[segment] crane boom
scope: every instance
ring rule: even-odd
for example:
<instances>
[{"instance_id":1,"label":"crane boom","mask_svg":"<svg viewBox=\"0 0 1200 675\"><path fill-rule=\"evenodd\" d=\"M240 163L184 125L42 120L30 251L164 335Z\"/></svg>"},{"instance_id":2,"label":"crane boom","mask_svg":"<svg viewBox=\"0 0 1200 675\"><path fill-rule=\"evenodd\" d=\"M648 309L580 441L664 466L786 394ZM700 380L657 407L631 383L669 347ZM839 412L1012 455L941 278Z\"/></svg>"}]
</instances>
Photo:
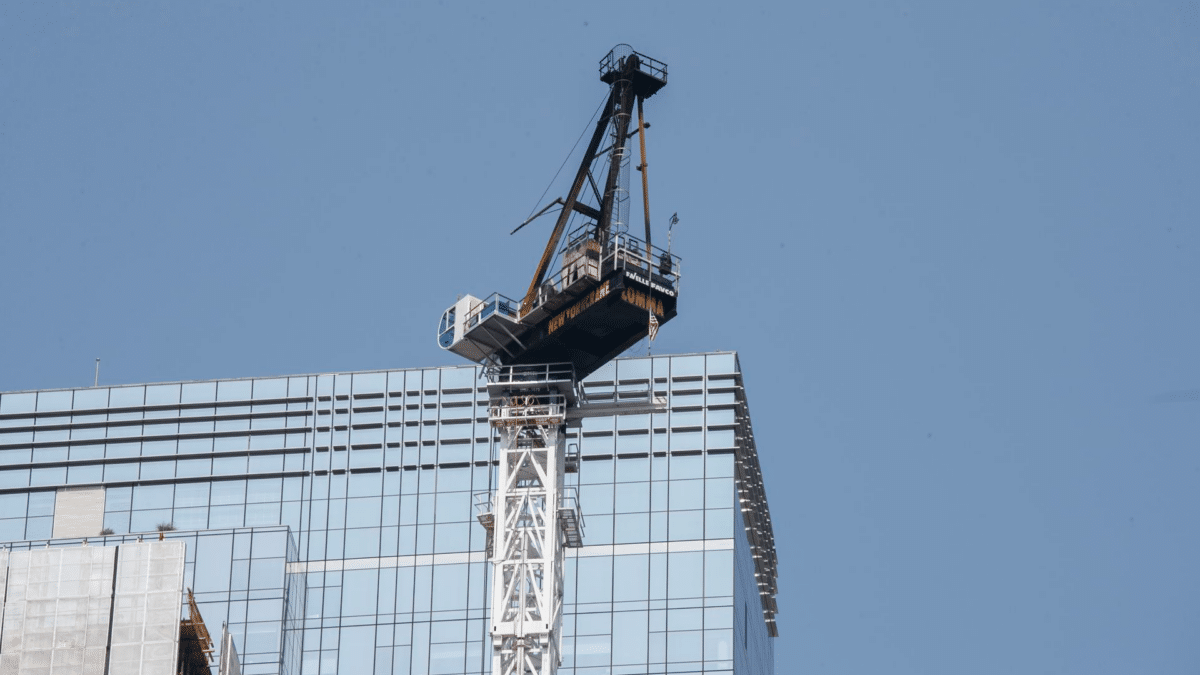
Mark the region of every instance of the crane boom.
<instances>
[{"instance_id":1,"label":"crane boom","mask_svg":"<svg viewBox=\"0 0 1200 675\"><path fill-rule=\"evenodd\" d=\"M592 136L574 180L536 270L532 281L522 303L522 312L527 312L532 308L538 292L568 221L573 212L582 187L590 172L590 168L612 115L613 104L616 93L615 88L610 95Z\"/></svg>"}]
</instances>

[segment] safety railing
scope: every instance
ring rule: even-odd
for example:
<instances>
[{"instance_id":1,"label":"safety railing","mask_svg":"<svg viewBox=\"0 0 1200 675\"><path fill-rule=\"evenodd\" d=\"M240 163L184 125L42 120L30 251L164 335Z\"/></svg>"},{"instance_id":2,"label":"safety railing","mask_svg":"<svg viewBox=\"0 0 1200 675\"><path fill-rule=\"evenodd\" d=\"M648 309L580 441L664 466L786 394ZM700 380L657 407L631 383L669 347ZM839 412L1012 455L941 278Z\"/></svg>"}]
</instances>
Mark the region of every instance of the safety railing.
<instances>
[{"instance_id":1,"label":"safety railing","mask_svg":"<svg viewBox=\"0 0 1200 675\"><path fill-rule=\"evenodd\" d=\"M473 504L476 517L488 515L492 514L493 510L493 494L491 491L473 492Z\"/></svg>"},{"instance_id":2,"label":"safety railing","mask_svg":"<svg viewBox=\"0 0 1200 675\"><path fill-rule=\"evenodd\" d=\"M666 285L673 291L677 291L677 285L680 275L680 258L662 249L646 243L625 233L619 233L614 236L611 248L611 258L616 267L639 270L648 274L654 281Z\"/></svg>"},{"instance_id":3,"label":"safety railing","mask_svg":"<svg viewBox=\"0 0 1200 675\"><path fill-rule=\"evenodd\" d=\"M676 293L681 275L681 257L625 233L613 233L604 244L599 241L595 224L588 224L578 228L569 234L564 251L564 262L561 269L543 283L533 306L538 308L549 298L565 291L580 278L585 276L597 281L614 269L625 269L634 270L646 275L650 281Z\"/></svg>"},{"instance_id":4,"label":"safety railing","mask_svg":"<svg viewBox=\"0 0 1200 675\"><path fill-rule=\"evenodd\" d=\"M577 487L564 486L561 493L558 511L562 528L566 538L566 546L579 548L582 544L585 528L584 516L580 507L580 501Z\"/></svg>"},{"instance_id":5,"label":"safety railing","mask_svg":"<svg viewBox=\"0 0 1200 675\"><path fill-rule=\"evenodd\" d=\"M520 303L498 293L494 293L472 307L466 316L465 325L468 330L495 314L503 315L515 321L517 320Z\"/></svg>"},{"instance_id":6,"label":"safety railing","mask_svg":"<svg viewBox=\"0 0 1200 675\"><path fill-rule=\"evenodd\" d=\"M543 420L561 419L565 416L567 405L567 398L560 394L538 394L534 395L516 395L504 397L498 404L489 407L489 419L494 426L520 426L536 424Z\"/></svg>"},{"instance_id":7,"label":"safety railing","mask_svg":"<svg viewBox=\"0 0 1200 675\"><path fill-rule=\"evenodd\" d=\"M599 71L602 77L612 72L618 72L622 70L625 59L632 55L637 55L639 62L639 70L664 82L667 82L667 64L635 51L627 45L622 44L614 48L604 57L599 61Z\"/></svg>"},{"instance_id":8,"label":"safety railing","mask_svg":"<svg viewBox=\"0 0 1200 675\"><path fill-rule=\"evenodd\" d=\"M569 443L565 449L564 458L564 471L567 473L578 473L581 455L578 443Z\"/></svg>"},{"instance_id":9,"label":"safety railing","mask_svg":"<svg viewBox=\"0 0 1200 675\"><path fill-rule=\"evenodd\" d=\"M489 373L489 383L494 384L512 384L568 380L575 381L574 365L566 361L559 363L502 366Z\"/></svg>"},{"instance_id":10,"label":"safety railing","mask_svg":"<svg viewBox=\"0 0 1200 675\"><path fill-rule=\"evenodd\" d=\"M580 505L579 488L574 486L562 486L559 509L567 509L576 513L581 524L583 523L583 517Z\"/></svg>"}]
</instances>

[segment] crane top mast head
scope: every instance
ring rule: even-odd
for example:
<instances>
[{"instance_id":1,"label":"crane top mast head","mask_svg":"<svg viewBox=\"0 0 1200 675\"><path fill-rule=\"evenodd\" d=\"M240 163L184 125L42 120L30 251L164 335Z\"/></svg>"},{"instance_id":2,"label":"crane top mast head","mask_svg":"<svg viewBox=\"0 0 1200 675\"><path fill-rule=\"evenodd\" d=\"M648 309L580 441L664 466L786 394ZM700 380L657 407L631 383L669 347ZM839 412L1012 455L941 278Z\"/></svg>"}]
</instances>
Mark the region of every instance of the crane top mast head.
<instances>
[{"instance_id":1,"label":"crane top mast head","mask_svg":"<svg viewBox=\"0 0 1200 675\"><path fill-rule=\"evenodd\" d=\"M634 94L643 99L650 98L667 84L667 64L635 51L630 45L622 43L613 48L600 62L600 80L611 86L620 78L629 79L634 87Z\"/></svg>"},{"instance_id":2,"label":"crane top mast head","mask_svg":"<svg viewBox=\"0 0 1200 675\"><path fill-rule=\"evenodd\" d=\"M667 65L621 44L599 61L600 80L609 86L609 94L568 194L555 201L562 206L527 292L519 302L495 294L483 300L467 295L443 313L438 336L440 346L476 362L492 366L560 362L571 362L579 378L588 375L676 315L680 261L669 252L653 246L651 238L646 137L643 102L667 85ZM636 136L639 144L645 239L629 235L629 173L632 140ZM585 217L585 224L568 231L568 226L575 214ZM560 269L549 275L556 253L561 255Z\"/></svg>"}]
</instances>

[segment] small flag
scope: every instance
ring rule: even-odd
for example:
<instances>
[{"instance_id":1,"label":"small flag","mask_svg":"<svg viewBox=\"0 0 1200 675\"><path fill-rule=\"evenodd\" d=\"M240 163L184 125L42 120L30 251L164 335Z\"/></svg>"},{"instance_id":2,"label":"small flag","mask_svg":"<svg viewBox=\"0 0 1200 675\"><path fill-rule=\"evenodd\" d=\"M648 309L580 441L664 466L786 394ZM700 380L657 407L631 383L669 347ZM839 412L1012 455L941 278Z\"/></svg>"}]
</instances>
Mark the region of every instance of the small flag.
<instances>
[{"instance_id":1,"label":"small flag","mask_svg":"<svg viewBox=\"0 0 1200 675\"><path fill-rule=\"evenodd\" d=\"M657 334L659 326L659 322L652 312L649 321L649 338L652 342L654 340Z\"/></svg>"}]
</instances>

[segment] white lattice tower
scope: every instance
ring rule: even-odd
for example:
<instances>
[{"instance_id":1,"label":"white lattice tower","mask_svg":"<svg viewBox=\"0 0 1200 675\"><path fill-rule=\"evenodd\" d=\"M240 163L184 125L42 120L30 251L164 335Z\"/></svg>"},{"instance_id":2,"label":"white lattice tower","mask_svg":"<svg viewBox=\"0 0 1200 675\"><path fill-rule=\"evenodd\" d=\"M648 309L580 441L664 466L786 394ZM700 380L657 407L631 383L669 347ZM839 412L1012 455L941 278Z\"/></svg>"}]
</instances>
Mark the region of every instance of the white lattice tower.
<instances>
[{"instance_id":1,"label":"white lattice tower","mask_svg":"<svg viewBox=\"0 0 1200 675\"><path fill-rule=\"evenodd\" d=\"M567 400L551 390L531 388L492 402L490 421L500 432L498 483L492 503L494 521L492 606L493 675L553 675L560 661L563 584L563 555L565 540L560 511L564 478Z\"/></svg>"}]
</instances>

